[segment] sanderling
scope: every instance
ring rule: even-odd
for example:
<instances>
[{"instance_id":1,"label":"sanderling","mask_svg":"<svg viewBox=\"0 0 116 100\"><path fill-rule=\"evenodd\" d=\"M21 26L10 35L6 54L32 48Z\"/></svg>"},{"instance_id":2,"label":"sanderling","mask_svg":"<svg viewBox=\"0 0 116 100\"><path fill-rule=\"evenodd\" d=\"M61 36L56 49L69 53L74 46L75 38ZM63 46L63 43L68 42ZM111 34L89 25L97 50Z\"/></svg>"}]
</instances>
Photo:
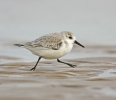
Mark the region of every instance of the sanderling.
<instances>
[{"instance_id":1,"label":"sanderling","mask_svg":"<svg viewBox=\"0 0 116 100\"><path fill-rule=\"evenodd\" d=\"M73 68L77 66L75 65L61 61L58 59L70 52L72 48L74 43L75 43L84 48L84 46L80 44L80 43L76 41L76 36L72 33L68 31L64 31L59 33L54 33L48 34L36 39L37 40L31 41L33 42L28 42L24 44L13 44L20 47L23 47L29 50L35 55L39 56L39 57L35 65L30 71L33 70L33 71L35 70L37 65L41 58L48 59L57 59L58 62L66 64Z\"/></svg>"}]
</instances>

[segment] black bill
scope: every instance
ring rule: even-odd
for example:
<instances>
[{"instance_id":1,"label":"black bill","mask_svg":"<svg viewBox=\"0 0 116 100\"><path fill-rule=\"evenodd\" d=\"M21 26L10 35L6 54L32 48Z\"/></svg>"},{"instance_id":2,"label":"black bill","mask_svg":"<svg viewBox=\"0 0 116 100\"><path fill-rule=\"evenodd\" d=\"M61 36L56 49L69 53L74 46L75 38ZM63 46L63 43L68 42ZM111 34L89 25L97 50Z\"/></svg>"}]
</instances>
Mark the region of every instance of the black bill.
<instances>
[{"instance_id":1,"label":"black bill","mask_svg":"<svg viewBox=\"0 0 116 100\"><path fill-rule=\"evenodd\" d=\"M82 47L85 48L85 47L75 40L74 43L77 44Z\"/></svg>"}]
</instances>

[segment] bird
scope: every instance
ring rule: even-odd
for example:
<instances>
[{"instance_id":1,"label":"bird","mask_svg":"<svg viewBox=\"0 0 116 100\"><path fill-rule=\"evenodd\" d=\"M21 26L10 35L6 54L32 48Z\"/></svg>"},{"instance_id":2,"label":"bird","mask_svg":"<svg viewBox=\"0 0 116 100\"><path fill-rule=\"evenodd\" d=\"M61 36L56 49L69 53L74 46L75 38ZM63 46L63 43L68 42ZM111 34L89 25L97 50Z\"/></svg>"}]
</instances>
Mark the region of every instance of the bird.
<instances>
[{"instance_id":1,"label":"bird","mask_svg":"<svg viewBox=\"0 0 116 100\"><path fill-rule=\"evenodd\" d=\"M75 68L77 66L66 62L61 61L59 58L60 58L67 54L72 50L74 43L84 48L86 48L76 40L76 37L72 32L68 31L63 31L61 32L50 33L42 36L38 38L33 41L24 43L25 44L13 44L16 46L25 48L29 50L35 55L39 57L34 67L30 69L30 71L34 71L36 68L41 58L46 59L57 59L57 62L65 64L70 66L71 67Z\"/></svg>"}]
</instances>

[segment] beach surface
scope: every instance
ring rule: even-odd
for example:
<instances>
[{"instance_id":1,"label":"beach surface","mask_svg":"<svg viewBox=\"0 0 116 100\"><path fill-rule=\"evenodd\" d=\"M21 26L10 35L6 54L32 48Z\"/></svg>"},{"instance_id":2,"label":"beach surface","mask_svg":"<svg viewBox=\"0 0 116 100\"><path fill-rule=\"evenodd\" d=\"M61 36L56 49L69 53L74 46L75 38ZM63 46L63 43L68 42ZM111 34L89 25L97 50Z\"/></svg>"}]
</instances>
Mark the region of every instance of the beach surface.
<instances>
[{"instance_id":1,"label":"beach surface","mask_svg":"<svg viewBox=\"0 0 116 100\"><path fill-rule=\"evenodd\" d=\"M37 67L38 68L34 71L30 71L30 70L35 64L38 57L35 56L31 54L28 50L21 48L20 48L13 46L14 41L11 43L5 43L1 44L0 55L0 100L78 100L116 100L116 46L94 45L86 45L84 49L78 46L74 45L74 47L70 54L60 59L63 61L68 62L75 64L78 66L76 68L72 68L66 65L59 63L55 60L41 60Z\"/></svg>"}]
</instances>

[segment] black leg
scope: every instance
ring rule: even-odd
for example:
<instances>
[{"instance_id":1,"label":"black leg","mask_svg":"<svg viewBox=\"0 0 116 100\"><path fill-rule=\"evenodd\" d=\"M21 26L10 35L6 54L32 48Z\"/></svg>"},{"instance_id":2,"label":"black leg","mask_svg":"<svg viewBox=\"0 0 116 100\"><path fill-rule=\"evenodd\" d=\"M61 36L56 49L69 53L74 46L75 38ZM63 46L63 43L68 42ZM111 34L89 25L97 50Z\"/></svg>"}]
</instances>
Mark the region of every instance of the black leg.
<instances>
[{"instance_id":1,"label":"black leg","mask_svg":"<svg viewBox=\"0 0 116 100\"><path fill-rule=\"evenodd\" d=\"M35 70L38 63L42 57L39 57L38 60L35 65L30 71L34 71Z\"/></svg>"},{"instance_id":2,"label":"black leg","mask_svg":"<svg viewBox=\"0 0 116 100\"><path fill-rule=\"evenodd\" d=\"M58 59L57 60L58 62L66 64L70 66L71 67L75 68L76 66L77 65L73 65L69 63L63 62Z\"/></svg>"}]
</instances>

